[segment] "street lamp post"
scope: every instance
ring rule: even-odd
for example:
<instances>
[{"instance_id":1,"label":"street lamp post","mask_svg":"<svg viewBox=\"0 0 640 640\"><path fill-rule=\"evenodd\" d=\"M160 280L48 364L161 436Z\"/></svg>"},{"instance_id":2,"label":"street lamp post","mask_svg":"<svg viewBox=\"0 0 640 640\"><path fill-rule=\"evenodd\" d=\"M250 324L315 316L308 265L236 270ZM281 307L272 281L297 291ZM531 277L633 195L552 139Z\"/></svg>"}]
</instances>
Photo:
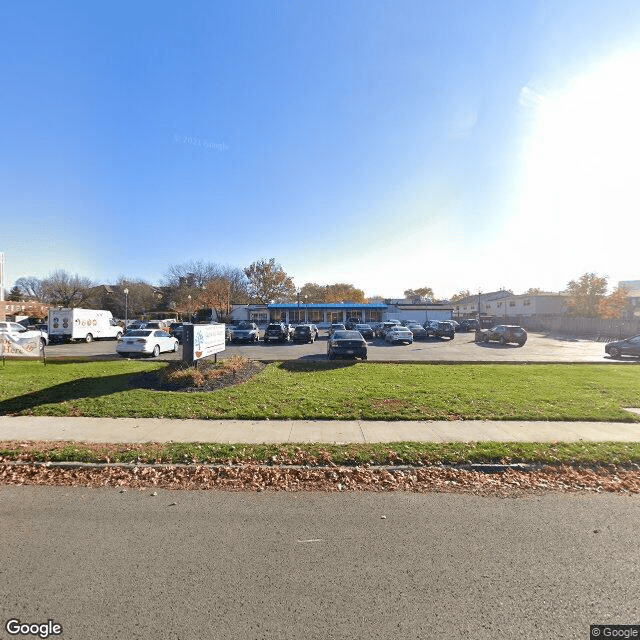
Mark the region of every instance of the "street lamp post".
<instances>
[{"instance_id":1,"label":"street lamp post","mask_svg":"<svg viewBox=\"0 0 640 640\"><path fill-rule=\"evenodd\" d=\"M307 304L308 295L305 294L304 296L305 304L305 324L308 324L309 320L308 319L308 302Z\"/></svg>"},{"instance_id":2,"label":"street lamp post","mask_svg":"<svg viewBox=\"0 0 640 640\"><path fill-rule=\"evenodd\" d=\"M128 288L123 288L123 292L125 295L125 320L124 327L125 331L127 330L128 320L128 295L129 291Z\"/></svg>"},{"instance_id":3,"label":"street lamp post","mask_svg":"<svg viewBox=\"0 0 640 640\"><path fill-rule=\"evenodd\" d=\"M191 311L191 303L192 297L189 293L188 298L188 308L189 322L192 322Z\"/></svg>"}]
</instances>

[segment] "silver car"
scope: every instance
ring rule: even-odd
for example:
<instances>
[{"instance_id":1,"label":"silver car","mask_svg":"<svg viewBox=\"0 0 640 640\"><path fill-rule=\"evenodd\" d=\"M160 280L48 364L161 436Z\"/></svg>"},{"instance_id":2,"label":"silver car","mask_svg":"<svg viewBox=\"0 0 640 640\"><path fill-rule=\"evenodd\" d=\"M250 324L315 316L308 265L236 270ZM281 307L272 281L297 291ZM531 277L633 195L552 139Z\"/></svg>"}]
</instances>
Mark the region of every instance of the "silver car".
<instances>
[{"instance_id":1,"label":"silver car","mask_svg":"<svg viewBox=\"0 0 640 640\"><path fill-rule=\"evenodd\" d=\"M404 343L412 344L414 338L412 331L400 325L398 325L386 331L385 340L393 344Z\"/></svg>"}]
</instances>

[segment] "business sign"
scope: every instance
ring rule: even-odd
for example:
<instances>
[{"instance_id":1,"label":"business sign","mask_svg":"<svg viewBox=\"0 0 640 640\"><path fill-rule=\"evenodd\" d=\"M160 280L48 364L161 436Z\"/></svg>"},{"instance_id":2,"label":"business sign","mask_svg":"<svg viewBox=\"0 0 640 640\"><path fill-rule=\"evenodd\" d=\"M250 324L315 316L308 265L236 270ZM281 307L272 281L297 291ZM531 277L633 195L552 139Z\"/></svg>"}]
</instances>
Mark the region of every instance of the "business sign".
<instances>
[{"instance_id":1,"label":"business sign","mask_svg":"<svg viewBox=\"0 0 640 640\"><path fill-rule=\"evenodd\" d=\"M183 327L183 360L192 362L218 353L225 350L225 324L207 325L195 325L185 324Z\"/></svg>"},{"instance_id":2,"label":"business sign","mask_svg":"<svg viewBox=\"0 0 640 640\"><path fill-rule=\"evenodd\" d=\"M42 339L38 336L26 338L21 338L16 335L12 335L8 333L0 333L0 357L42 357L43 353Z\"/></svg>"}]
</instances>

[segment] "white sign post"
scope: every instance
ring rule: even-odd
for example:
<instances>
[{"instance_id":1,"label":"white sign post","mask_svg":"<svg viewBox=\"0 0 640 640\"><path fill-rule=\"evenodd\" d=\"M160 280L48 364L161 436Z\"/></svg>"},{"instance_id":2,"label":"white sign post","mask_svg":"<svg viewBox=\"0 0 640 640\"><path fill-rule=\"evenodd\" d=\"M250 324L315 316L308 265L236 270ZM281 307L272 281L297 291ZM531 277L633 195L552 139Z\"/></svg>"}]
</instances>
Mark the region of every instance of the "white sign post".
<instances>
[{"instance_id":1,"label":"white sign post","mask_svg":"<svg viewBox=\"0 0 640 640\"><path fill-rule=\"evenodd\" d=\"M183 360L190 362L196 362L201 359L216 354L225 350L225 324L211 325L195 325L185 324L183 327Z\"/></svg>"}]
</instances>

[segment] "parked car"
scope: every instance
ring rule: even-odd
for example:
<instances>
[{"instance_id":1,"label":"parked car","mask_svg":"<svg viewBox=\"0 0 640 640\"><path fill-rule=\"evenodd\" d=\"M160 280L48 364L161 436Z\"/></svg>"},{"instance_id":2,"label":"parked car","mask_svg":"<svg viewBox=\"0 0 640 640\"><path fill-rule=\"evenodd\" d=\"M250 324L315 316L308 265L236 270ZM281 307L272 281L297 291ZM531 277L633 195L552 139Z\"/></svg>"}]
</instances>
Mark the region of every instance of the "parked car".
<instances>
[{"instance_id":1,"label":"parked car","mask_svg":"<svg viewBox=\"0 0 640 640\"><path fill-rule=\"evenodd\" d=\"M233 336L235 331L237 327L234 325L225 325L225 343L229 343L233 341Z\"/></svg>"},{"instance_id":2,"label":"parked car","mask_svg":"<svg viewBox=\"0 0 640 640\"><path fill-rule=\"evenodd\" d=\"M605 345L605 353L606 353L613 358L618 358L622 356L633 356L640 357L640 335L638 335L633 337L609 343Z\"/></svg>"},{"instance_id":3,"label":"parked car","mask_svg":"<svg viewBox=\"0 0 640 640\"><path fill-rule=\"evenodd\" d=\"M135 355L151 355L155 358L163 352L178 352L178 340L165 331L157 329L143 329L141 330L132 330L118 340L116 347L116 351L120 356Z\"/></svg>"},{"instance_id":4,"label":"parked car","mask_svg":"<svg viewBox=\"0 0 640 640\"><path fill-rule=\"evenodd\" d=\"M497 325L489 329L480 329L476 331L475 342L482 342L487 343L491 341L496 341L504 345L511 343L515 343L522 347L526 343L527 337L527 333L522 327L513 325Z\"/></svg>"},{"instance_id":5,"label":"parked car","mask_svg":"<svg viewBox=\"0 0 640 640\"><path fill-rule=\"evenodd\" d=\"M424 327L427 337L431 336L440 338L447 337L452 340L455 336L455 330L453 324L447 321L432 320L425 322Z\"/></svg>"},{"instance_id":6,"label":"parked car","mask_svg":"<svg viewBox=\"0 0 640 640\"><path fill-rule=\"evenodd\" d=\"M189 323L179 322L175 322L170 325L168 330L169 334L175 337L181 345L183 343L184 325Z\"/></svg>"},{"instance_id":7,"label":"parked car","mask_svg":"<svg viewBox=\"0 0 640 640\"><path fill-rule=\"evenodd\" d=\"M295 326L292 335L292 342L309 343L313 343L317 339L318 335L318 331L315 325L305 324Z\"/></svg>"},{"instance_id":8,"label":"parked car","mask_svg":"<svg viewBox=\"0 0 640 640\"><path fill-rule=\"evenodd\" d=\"M356 330L356 324L357 326L361 322L360 318L348 318L345 323L344 323L347 330Z\"/></svg>"},{"instance_id":9,"label":"parked car","mask_svg":"<svg viewBox=\"0 0 640 640\"><path fill-rule=\"evenodd\" d=\"M28 329L22 324L15 322L0 322L0 334L8 337L12 342L16 342L19 344L22 342L29 342L36 339L39 339L41 347L48 345L48 333L39 329Z\"/></svg>"},{"instance_id":10,"label":"parked car","mask_svg":"<svg viewBox=\"0 0 640 640\"><path fill-rule=\"evenodd\" d=\"M243 342L254 343L259 340L259 330L257 325L252 322L240 322L233 331L231 342Z\"/></svg>"},{"instance_id":11,"label":"parked car","mask_svg":"<svg viewBox=\"0 0 640 640\"><path fill-rule=\"evenodd\" d=\"M336 331L342 331L346 330L346 328L345 324L341 323L332 323L329 329L329 338Z\"/></svg>"},{"instance_id":12,"label":"parked car","mask_svg":"<svg viewBox=\"0 0 640 640\"><path fill-rule=\"evenodd\" d=\"M396 326L401 326L400 321L396 320L390 320L381 323L376 327L375 336L381 338L385 338L386 332L390 329Z\"/></svg>"},{"instance_id":13,"label":"parked car","mask_svg":"<svg viewBox=\"0 0 640 640\"><path fill-rule=\"evenodd\" d=\"M417 323L411 323L406 325L406 328L412 332L414 339L425 338L427 337L427 333L423 326Z\"/></svg>"},{"instance_id":14,"label":"parked car","mask_svg":"<svg viewBox=\"0 0 640 640\"><path fill-rule=\"evenodd\" d=\"M168 332L168 329L165 324L161 321L149 321L145 323L144 328L147 329L156 329L166 331Z\"/></svg>"},{"instance_id":15,"label":"parked car","mask_svg":"<svg viewBox=\"0 0 640 640\"><path fill-rule=\"evenodd\" d=\"M340 330L336 330L330 337L327 344L327 354L329 359L334 359L338 357L361 358L363 361L367 359L367 343L358 331Z\"/></svg>"},{"instance_id":16,"label":"parked car","mask_svg":"<svg viewBox=\"0 0 640 640\"><path fill-rule=\"evenodd\" d=\"M372 327L368 324L355 324L355 330L359 332L365 339L374 339L374 331Z\"/></svg>"},{"instance_id":17,"label":"parked car","mask_svg":"<svg viewBox=\"0 0 640 640\"><path fill-rule=\"evenodd\" d=\"M289 326L283 323L272 323L268 325L264 335L264 343L266 344L273 341L280 342L288 342L290 339L290 330Z\"/></svg>"},{"instance_id":18,"label":"parked car","mask_svg":"<svg viewBox=\"0 0 640 640\"><path fill-rule=\"evenodd\" d=\"M401 325L398 325L394 327L387 330L385 334L385 341L386 341L392 344L406 343L409 344L413 343L413 333L407 328Z\"/></svg>"},{"instance_id":19,"label":"parked car","mask_svg":"<svg viewBox=\"0 0 640 640\"><path fill-rule=\"evenodd\" d=\"M479 324L477 319L465 319L460 322L459 331L469 332L470 331L475 331L479 328Z\"/></svg>"}]
</instances>

